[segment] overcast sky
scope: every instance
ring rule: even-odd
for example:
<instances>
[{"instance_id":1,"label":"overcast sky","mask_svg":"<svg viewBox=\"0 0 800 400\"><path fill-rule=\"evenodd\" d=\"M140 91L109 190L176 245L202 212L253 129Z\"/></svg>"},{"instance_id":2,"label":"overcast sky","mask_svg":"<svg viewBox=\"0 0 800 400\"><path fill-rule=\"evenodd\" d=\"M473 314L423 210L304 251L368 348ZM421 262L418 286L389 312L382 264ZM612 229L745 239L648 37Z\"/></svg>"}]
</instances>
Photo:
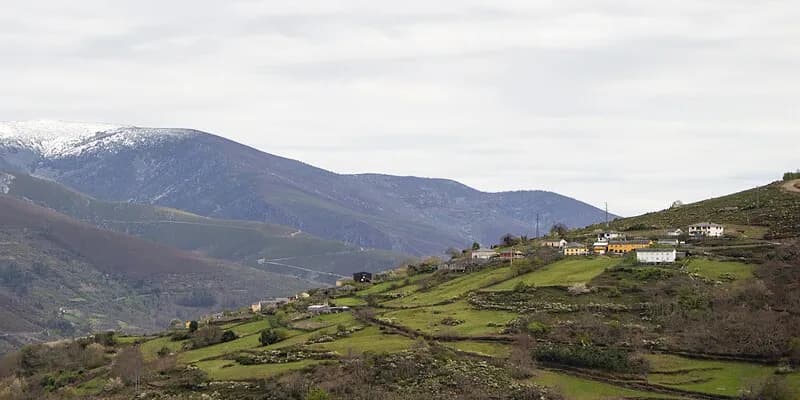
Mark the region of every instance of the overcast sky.
<instances>
[{"instance_id":1,"label":"overcast sky","mask_svg":"<svg viewBox=\"0 0 800 400\"><path fill-rule=\"evenodd\" d=\"M783 171L800 167L800 4L795 1L530 1L385 1L123 0L35 1L0 0L0 120L57 119L168 127L189 127L212 132L260 149L342 173L369 172L452 178L482 190L545 189L569 195L626 216L666 207L676 198L686 202L740 190L777 179Z\"/></svg>"}]
</instances>

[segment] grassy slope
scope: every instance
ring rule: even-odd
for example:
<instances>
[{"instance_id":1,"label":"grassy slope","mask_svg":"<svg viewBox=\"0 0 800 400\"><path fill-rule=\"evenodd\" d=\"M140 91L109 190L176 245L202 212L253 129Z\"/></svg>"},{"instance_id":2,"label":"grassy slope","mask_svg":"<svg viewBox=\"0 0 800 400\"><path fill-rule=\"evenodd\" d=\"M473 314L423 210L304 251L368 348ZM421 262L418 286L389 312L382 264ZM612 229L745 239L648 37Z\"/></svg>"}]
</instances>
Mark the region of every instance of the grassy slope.
<instances>
[{"instance_id":1,"label":"grassy slope","mask_svg":"<svg viewBox=\"0 0 800 400\"><path fill-rule=\"evenodd\" d=\"M521 281L530 286L564 286L576 283L586 283L602 273L605 269L619 263L619 258L605 257L588 258L586 257L578 257L564 259L527 274L508 280L488 288L488 290L510 290Z\"/></svg>"},{"instance_id":2,"label":"grassy slope","mask_svg":"<svg viewBox=\"0 0 800 400\"><path fill-rule=\"evenodd\" d=\"M278 364L246 365L240 365L233 361L229 360L211 360L207 361L199 362L195 365L208 374L209 378L213 380L234 381L261 379L283 373L302 369L319 363L321 361L311 360L306 360L294 362Z\"/></svg>"},{"instance_id":3,"label":"grassy slope","mask_svg":"<svg viewBox=\"0 0 800 400\"><path fill-rule=\"evenodd\" d=\"M478 272L465 275L442 283L430 290L424 291L419 291L411 295L384 303L383 305L389 307L410 307L437 304L458 298L469 292L489 286L511 278L511 267L500 267L498 268L487 268Z\"/></svg>"},{"instance_id":4,"label":"grassy slope","mask_svg":"<svg viewBox=\"0 0 800 400\"><path fill-rule=\"evenodd\" d=\"M743 388L750 384L762 381L774 374L775 367L734 362L697 360L668 355L650 355L646 357L651 365L651 372L647 375L650 383L687 390L719 395L737 396ZM794 383L800 381L800 374L795 373L785 378Z\"/></svg>"},{"instance_id":5,"label":"grassy slope","mask_svg":"<svg viewBox=\"0 0 800 400\"><path fill-rule=\"evenodd\" d=\"M476 336L499 335L506 323L518 316L513 313L501 311L478 310L471 307L467 302L462 300L454 303L444 305L407 309L387 312L382 316L397 324L415 330L434 335L455 335L465 337ZM447 317L453 318L464 322L454 326L443 324L442 320Z\"/></svg>"},{"instance_id":6,"label":"grassy slope","mask_svg":"<svg viewBox=\"0 0 800 400\"><path fill-rule=\"evenodd\" d=\"M677 397L663 395L625 388L601 382L576 377L562 373L547 371L537 371L535 377L530 380L533 383L556 389L567 398L571 400L598 400L621 399L673 399Z\"/></svg>"},{"instance_id":7,"label":"grassy slope","mask_svg":"<svg viewBox=\"0 0 800 400\"><path fill-rule=\"evenodd\" d=\"M689 271L710 279L718 280L726 276L730 276L738 280L743 280L753 277L753 273L755 269L755 265L738 262L726 262L700 258L692 258L687 266Z\"/></svg>"},{"instance_id":8,"label":"grassy slope","mask_svg":"<svg viewBox=\"0 0 800 400\"><path fill-rule=\"evenodd\" d=\"M685 205L677 208L648 213L640 216L618 219L610 223L612 229L623 230L640 225L659 229L681 227L685 229L689 224L705 221L727 224L750 226L754 225L768 227L768 235L775 237L793 237L800 236L800 193L790 193L781 188L782 182L776 182L768 185L716 198ZM596 229L605 229L604 225L597 224L586 228L583 232L590 232Z\"/></svg>"},{"instance_id":9,"label":"grassy slope","mask_svg":"<svg viewBox=\"0 0 800 400\"><path fill-rule=\"evenodd\" d=\"M502 343L494 342L463 340L465 341L443 342L442 345L458 351L470 353L488 357L499 358L505 358L509 356L510 352L510 345Z\"/></svg>"}]
</instances>

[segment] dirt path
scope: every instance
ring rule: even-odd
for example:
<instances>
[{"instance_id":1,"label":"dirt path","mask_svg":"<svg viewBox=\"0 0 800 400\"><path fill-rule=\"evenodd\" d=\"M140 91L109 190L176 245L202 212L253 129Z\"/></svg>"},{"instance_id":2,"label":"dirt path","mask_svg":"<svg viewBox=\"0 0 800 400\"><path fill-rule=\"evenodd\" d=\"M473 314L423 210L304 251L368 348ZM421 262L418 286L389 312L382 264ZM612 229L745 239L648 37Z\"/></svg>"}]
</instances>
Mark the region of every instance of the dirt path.
<instances>
[{"instance_id":1,"label":"dirt path","mask_svg":"<svg viewBox=\"0 0 800 400\"><path fill-rule=\"evenodd\" d=\"M787 191L791 192L800 193L800 179L795 179L789 181L782 184L782 188Z\"/></svg>"}]
</instances>

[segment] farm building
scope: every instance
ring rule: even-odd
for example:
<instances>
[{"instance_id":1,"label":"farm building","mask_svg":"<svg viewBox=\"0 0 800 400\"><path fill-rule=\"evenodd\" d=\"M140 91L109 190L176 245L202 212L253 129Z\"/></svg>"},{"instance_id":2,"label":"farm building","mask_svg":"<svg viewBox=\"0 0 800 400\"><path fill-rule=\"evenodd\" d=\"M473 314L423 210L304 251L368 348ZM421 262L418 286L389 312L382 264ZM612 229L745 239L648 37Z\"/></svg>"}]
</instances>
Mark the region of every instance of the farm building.
<instances>
[{"instance_id":1,"label":"farm building","mask_svg":"<svg viewBox=\"0 0 800 400\"><path fill-rule=\"evenodd\" d=\"M505 260L518 259L524 258L524 254L520 251L504 251L500 253L500 255L501 259Z\"/></svg>"},{"instance_id":2,"label":"farm building","mask_svg":"<svg viewBox=\"0 0 800 400\"><path fill-rule=\"evenodd\" d=\"M702 222L689 226L688 231L690 236L717 237L721 237L724 233L724 226L718 224L707 222Z\"/></svg>"},{"instance_id":3,"label":"farm building","mask_svg":"<svg viewBox=\"0 0 800 400\"><path fill-rule=\"evenodd\" d=\"M353 274L353 280L354 282L363 283L368 283L372 282L373 277L372 273L366 272L357 272Z\"/></svg>"},{"instance_id":4,"label":"farm building","mask_svg":"<svg viewBox=\"0 0 800 400\"><path fill-rule=\"evenodd\" d=\"M632 251L643 248L649 247L651 244L650 240L643 239L641 240L631 240L613 241L609 241L607 251L608 253L619 254L625 254Z\"/></svg>"},{"instance_id":5,"label":"farm building","mask_svg":"<svg viewBox=\"0 0 800 400\"><path fill-rule=\"evenodd\" d=\"M598 234L597 239L599 241L607 241L624 238L624 235L618 232L610 231L606 232L602 232Z\"/></svg>"},{"instance_id":6,"label":"farm building","mask_svg":"<svg viewBox=\"0 0 800 400\"><path fill-rule=\"evenodd\" d=\"M605 255L608 250L608 242L602 241L603 242L599 241L593 244L592 248L592 252L597 255Z\"/></svg>"},{"instance_id":7,"label":"farm building","mask_svg":"<svg viewBox=\"0 0 800 400\"><path fill-rule=\"evenodd\" d=\"M657 242L659 245L678 246L679 242L680 241L676 238L659 238Z\"/></svg>"},{"instance_id":8,"label":"farm building","mask_svg":"<svg viewBox=\"0 0 800 400\"><path fill-rule=\"evenodd\" d=\"M286 304L290 302L290 298L273 298L275 299L262 300L258 302L251 304L250 308L251 312L256 313L264 312L275 309L281 305Z\"/></svg>"},{"instance_id":9,"label":"farm building","mask_svg":"<svg viewBox=\"0 0 800 400\"><path fill-rule=\"evenodd\" d=\"M448 263L443 263L437 266L437 271L463 272L467 271L466 270L466 264L462 262L450 262Z\"/></svg>"},{"instance_id":10,"label":"farm building","mask_svg":"<svg viewBox=\"0 0 800 400\"><path fill-rule=\"evenodd\" d=\"M488 260L493 257L497 256L497 252L492 249L486 249L482 248L477 250L472 251L471 256L472 260Z\"/></svg>"},{"instance_id":11,"label":"farm building","mask_svg":"<svg viewBox=\"0 0 800 400\"><path fill-rule=\"evenodd\" d=\"M563 254L566 256L575 256L588 255L589 251L583 243L572 242L563 247Z\"/></svg>"},{"instance_id":12,"label":"farm building","mask_svg":"<svg viewBox=\"0 0 800 400\"><path fill-rule=\"evenodd\" d=\"M669 249L661 248L643 248L636 250L637 262L645 264L671 264L676 261L677 251L673 248Z\"/></svg>"},{"instance_id":13,"label":"farm building","mask_svg":"<svg viewBox=\"0 0 800 400\"><path fill-rule=\"evenodd\" d=\"M562 248L567 245L567 241L563 239L559 239L555 240L547 240L542 243L542 246L546 247L561 248Z\"/></svg>"},{"instance_id":14,"label":"farm building","mask_svg":"<svg viewBox=\"0 0 800 400\"><path fill-rule=\"evenodd\" d=\"M335 285L337 287L341 287L350 283L353 281L351 278L341 278L336 280Z\"/></svg>"}]
</instances>

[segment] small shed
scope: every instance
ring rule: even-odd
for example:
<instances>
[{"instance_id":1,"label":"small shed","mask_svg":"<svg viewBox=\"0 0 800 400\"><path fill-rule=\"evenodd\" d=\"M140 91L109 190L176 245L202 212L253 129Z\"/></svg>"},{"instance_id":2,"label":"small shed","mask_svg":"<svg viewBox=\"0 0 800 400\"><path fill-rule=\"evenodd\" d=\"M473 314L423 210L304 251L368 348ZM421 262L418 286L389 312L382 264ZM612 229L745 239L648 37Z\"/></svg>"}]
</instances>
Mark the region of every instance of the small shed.
<instances>
[{"instance_id":1,"label":"small shed","mask_svg":"<svg viewBox=\"0 0 800 400\"><path fill-rule=\"evenodd\" d=\"M373 278L373 274L369 272L357 272L353 274L353 281L359 283L371 283Z\"/></svg>"}]
</instances>

